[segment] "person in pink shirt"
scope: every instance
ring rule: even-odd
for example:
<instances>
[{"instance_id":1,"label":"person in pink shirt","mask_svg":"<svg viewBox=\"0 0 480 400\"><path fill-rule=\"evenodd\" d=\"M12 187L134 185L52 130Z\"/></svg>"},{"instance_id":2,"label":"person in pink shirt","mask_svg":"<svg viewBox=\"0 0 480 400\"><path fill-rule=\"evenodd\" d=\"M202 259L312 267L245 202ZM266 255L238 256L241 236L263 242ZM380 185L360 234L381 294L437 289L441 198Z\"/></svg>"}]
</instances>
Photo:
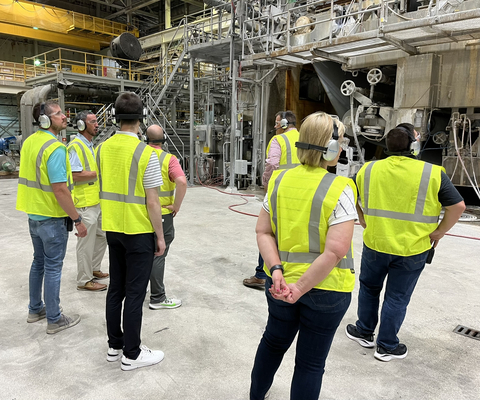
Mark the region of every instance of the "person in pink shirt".
<instances>
[{"instance_id":1,"label":"person in pink shirt","mask_svg":"<svg viewBox=\"0 0 480 400\"><path fill-rule=\"evenodd\" d=\"M275 116L275 123L274 127L275 135L271 140L267 149L267 157L265 161L265 169L262 177L262 181L265 191L268 186L268 183L274 171L278 169L290 169L300 164L296 152L295 141L298 141L299 133L296 128L296 115L291 111L279 111ZM264 263L261 254L259 254L258 265L255 270L255 275L243 280L243 284L248 287L253 288L264 289L265 281L267 276L263 269Z\"/></svg>"},{"instance_id":2,"label":"person in pink shirt","mask_svg":"<svg viewBox=\"0 0 480 400\"><path fill-rule=\"evenodd\" d=\"M162 150L162 145L165 141L164 131L159 125L151 125L146 132L148 144L154 149L158 156L162 173L163 184L160 188L159 193L160 203L162 207L162 220L166 249L162 256L155 256L150 279L151 289L149 308L153 310L164 309L172 309L182 306L182 300L174 298L167 298L164 283L165 261L170 245L174 239L175 234L173 220L179 211L187 189L187 181L184 173L177 158L173 155Z\"/></svg>"}]
</instances>

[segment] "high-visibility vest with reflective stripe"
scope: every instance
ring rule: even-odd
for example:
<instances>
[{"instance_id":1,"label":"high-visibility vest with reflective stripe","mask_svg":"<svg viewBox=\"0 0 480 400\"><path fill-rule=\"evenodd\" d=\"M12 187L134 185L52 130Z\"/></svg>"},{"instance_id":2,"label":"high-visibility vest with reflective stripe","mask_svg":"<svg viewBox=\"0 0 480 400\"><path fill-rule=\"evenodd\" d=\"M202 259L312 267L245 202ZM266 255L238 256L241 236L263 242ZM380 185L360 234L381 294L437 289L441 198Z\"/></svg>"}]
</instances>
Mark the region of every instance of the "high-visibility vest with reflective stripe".
<instances>
[{"instance_id":1,"label":"high-visibility vest with reflective stripe","mask_svg":"<svg viewBox=\"0 0 480 400\"><path fill-rule=\"evenodd\" d=\"M363 235L365 245L374 250L384 253L402 256L410 256L419 254L426 251L431 247L429 235L437 228L441 205L438 199L438 193L440 189L442 167L427 163L407 157L391 156L386 159L367 163L358 172L356 180L361 199L366 225Z\"/></svg>"},{"instance_id":2,"label":"high-visibility vest with reflective stripe","mask_svg":"<svg viewBox=\"0 0 480 400\"><path fill-rule=\"evenodd\" d=\"M169 175L169 163L171 158L175 156L160 149L153 148L159 159L160 167L161 167L163 184L159 189L159 198L161 206L173 205L174 201L174 196L176 184L170 180ZM162 215L169 214L173 212L166 208L162 207Z\"/></svg>"},{"instance_id":3,"label":"high-visibility vest with reflective stripe","mask_svg":"<svg viewBox=\"0 0 480 400\"><path fill-rule=\"evenodd\" d=\"M99 204L99 192L98 173L97 176L94 180L87 182L74 182L74 186L73 195L75 207L80 208L93 206ZM68 149L73 148L82 164L85 171L93 171L97 172L97 166L93 154L86 144L80 138L76 138L68 144Z\"/></svg>"},{"instance_id":4,"label":"high-visibility vest with reflective stripe","mask_svg":"<svg viewBox=\"0 0 480 400\"><path fill-rule=\"evenodd\" d=\"M128 234L138 234L154 232L148 213L146 203L146 194L143 185L143 178L150 158L153 152L152 148L136 138L123 134L116 134L97 147L96 152L97 171L99 175L100 195L100 202L102 213L102 230L107 231L118 232Z\"/></svg>"},{"instance_id":5,"label":"high-visibility vest with reflective stripe","mask_svg":"<svg viewBox=\"0 0 480 400\"><path fill-rule=\"evenodd\" d=\"M270 150L271 144L275 138L279 144L281 148L281 156L278 169L280 170L285 169L290 169L295 167L300 164L297 153L297 149L295 146L295 142L299 141L299 132L295 128L279 135L276 135L271 139L267 148L267 157Z\"/></svg>"},{"instance_id":6,"label":"high-visibility vest with reflective stripe","mask_svg":"<svg viewBox=\"0 0 480 400\"><path fill-rule=\"evenodd\" d=\"M295 283L306 271L314 261L324 251L329 218L337 204L340 196L348 184L356 195L355 185L351 179L328 173L324 168L301 165L293 169L274 172L268 186L268 197L272 230L276 238L280 259L284 268L284 277L287 283ZM317 284L314 288L343 292L352 292L355 283L352 244L348 253L333 269L325 279ZM263 269L270 276L267 266Z\"/></svg>"},{"instance_id":7,"label":"high-visibility vest with reflective stripe","mask_svg":"<svg viewBox=\"0 0 480 400\"><path fill-rule=\"evenodd\" d=\"M54 194L48 175L47 162L49 158L56 149L64 145L50 134L44 131L40 130L35 133L26 139L22 147L22 161L20 165L16 209L31 214L39 215L47 217L65 217L67 214L58 203ZM73 187L71 170L67 155L66 154L67 183L67 188L71 191Z\"/></svg>"}]
</instances>

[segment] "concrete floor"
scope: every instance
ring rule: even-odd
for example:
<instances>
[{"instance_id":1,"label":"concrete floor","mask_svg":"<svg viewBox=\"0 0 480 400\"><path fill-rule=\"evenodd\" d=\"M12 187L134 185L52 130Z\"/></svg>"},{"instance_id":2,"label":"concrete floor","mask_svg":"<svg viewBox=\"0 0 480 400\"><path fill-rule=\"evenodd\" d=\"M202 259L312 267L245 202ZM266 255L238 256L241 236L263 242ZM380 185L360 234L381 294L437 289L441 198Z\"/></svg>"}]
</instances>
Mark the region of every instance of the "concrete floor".
<instances>
[{"instance_id":1,"label":"concrete floor","mask_svg":"<svg viewBox=\"0 0 480 400\"><path fill-rule=\"evenodd\" d=\"M17 179L0 180L0 263L1 267L0 290L0 353L1 399L105 399L226 400L247 399L253 360L267 317L266 301L262 291L243 287L242 279L251 275L256 264L258 252L254 232L256 218L232 212L227 206L243 202L240 198L202 187L189 188L181 211L175 219L177 237L172 246L167 261L166 283L168 295L180 297L184 303L179 309L151 311L145 301L142 335L143 343L152 348L164 350L165 358L159 365L128 372L121 371L119 362L109 363L105 360L107 343L104 313L106 292L93 293L76 291L75 235L70 236L62 277L61 301L65 314L80 313L83 319L77 326L54 335L46 335L46 320L27 325L28 278L32 249L25 215L15 210ZM458 324L480 330L480 308L479 241L449 236L441 241L433 262L421 276L399 336L410 350L407 359L381 363L373 358L374 349L364 349L345 337L344 326L356 320L358 284L355 289L351 305L336 335L327 363L320 399L430 399L441 400L480 399L480 341L451 332ZM294 347L286 355L272 386L270 400L287 400L294 363ZM451 233L480 238L480 225L463 223L455 226ZM362 245L362 227L356 226L354 235L355 263L358 277ZM258 214L262 203L254 197L238 210ZM108 257L103 262L103 270L108 271Z\"/></svg>"}]
</instances>

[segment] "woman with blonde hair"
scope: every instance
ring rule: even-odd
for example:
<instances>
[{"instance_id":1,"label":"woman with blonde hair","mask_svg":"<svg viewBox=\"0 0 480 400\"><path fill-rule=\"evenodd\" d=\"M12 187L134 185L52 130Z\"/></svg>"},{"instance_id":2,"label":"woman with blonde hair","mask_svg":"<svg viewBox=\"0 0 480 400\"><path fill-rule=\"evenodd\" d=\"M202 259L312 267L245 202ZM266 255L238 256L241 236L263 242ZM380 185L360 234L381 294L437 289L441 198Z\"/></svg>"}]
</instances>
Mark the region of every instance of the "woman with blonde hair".
<instances>
[{"instance_id":1,"label":"woman with blonde hair","mask_svg":"<svg viewBox=\"0 0 480 400\"><path fill-rule=\"evenodd\" d=\"M355 280L353 266L352 239L355 219L356 187L351 179L329 173L326 168L336 165L342 148L348 146L348 139L344 139L344 126L340 121L325 113L319 112L308 116L301 126L299 140L296 144L301 165L289 170L275 171L268 185L268 191L256 227L258 247L265 261L265 271L268 276L266 283L266 294L269 314L266 328L257 351L251 377L250 400L264 399L285 354L298 332L294 372L290 394L290 400L317 400L320 392L325 363L335 332L349 305Z\"/></svg>"}]
</instances>

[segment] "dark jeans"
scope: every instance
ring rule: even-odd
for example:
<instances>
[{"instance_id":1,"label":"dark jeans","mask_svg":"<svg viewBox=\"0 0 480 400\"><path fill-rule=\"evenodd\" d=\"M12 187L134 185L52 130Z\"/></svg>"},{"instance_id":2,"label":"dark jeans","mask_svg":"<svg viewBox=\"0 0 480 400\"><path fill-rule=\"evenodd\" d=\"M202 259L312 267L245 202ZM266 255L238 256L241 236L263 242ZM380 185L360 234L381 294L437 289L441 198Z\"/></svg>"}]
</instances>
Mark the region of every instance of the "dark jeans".
<instances>
[{"instance_id":1,"label":"dark jeans","mask_svg":"<svg viewBox=\"0 0 480 400\"><path fill-rule=\"evenodd\" d=\"M397 334L404 320L410 299L419 277L424 268L428 250L421 254L407 257L392 255L375 251L364 245L362 255L360 277L360 286L358 304L358 319L356 323L357 329L361 334L373 334L378 321L379 298L383 287L383 283L388 274L384 299L381 312L379 332L377 338L377 343L389 351L398 347L399 341Z\"/></svg>"},{"instance_id":2,"label":"dark jeans","mask_svg":"<svg viewBox=\"0 0 480 400\"><path fill-rule=\"evenodd\" d=\"M272 284L272 280L268 277L266 281L266 294L269 314L266 328L257 351L251 377L250 400L263 400L266 393L272 384L274 376L282 361L284 355L290 346L298 332L295 362L295 367L290 394L290 400L318 400L321 387L325 364L335 332L351 301L351 293L347 293L313 289L300 298L294 305L273 298L267 290Z\"/></svg>"},{"instance_id":3,"label":"dark jeans","mask_svg":"<svg viewBox=\"0 0 480 400\"><path fill-rule=\"evenodd\" d=\"M151 287L150 303L155 304L164 302L166 298L164 281L165 265L165 261L170 245L174 239L175 233L173 221L173 214L166 214L162 216L163 224L164 239L166 244L166 249L163 255L154 257L153 265L150 279Z\"/></svg>"},{"instance_id":4,"label":"dark jeans","mask_svg":"<svg viewBox=\"0 0 480 400\"><path fill-rule=\"evenodd\" d=\"M110 268L109 266L110 280L106 302L106 317L109 348L122 349L125 356L131 359L136 359L140 353L140 339L143 303L146 295L146 291L152 267L155 246L153 233L130 235L113 232L106 232L109 254ZM123 332L122 329L122 304L123 306Z\"/></svg>"},{"instance_id":5,"label":"dark jeans","mask_svg":"<svg viewBox=\"0 0 480 400\"><path fill-rule=\"evenodd\" d=\"M264 271L264 261L260 253L259 252L258 264L255 270L255 277L259 279L265 279L267 278L267 274Z\"/></svg>"}]
</instances>

